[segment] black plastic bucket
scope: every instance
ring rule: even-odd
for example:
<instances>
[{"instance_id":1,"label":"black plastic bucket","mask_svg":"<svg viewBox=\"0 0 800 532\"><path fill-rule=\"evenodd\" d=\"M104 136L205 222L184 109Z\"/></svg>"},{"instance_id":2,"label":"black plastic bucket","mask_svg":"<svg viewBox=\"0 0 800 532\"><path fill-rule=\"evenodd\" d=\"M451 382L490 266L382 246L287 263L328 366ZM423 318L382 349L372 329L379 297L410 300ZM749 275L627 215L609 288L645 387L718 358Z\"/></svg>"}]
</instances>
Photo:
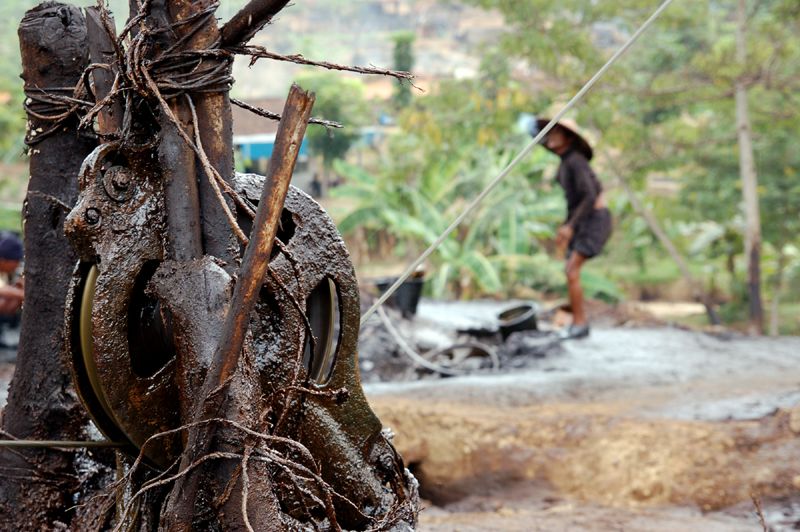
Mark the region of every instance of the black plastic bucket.
<instances>
[{"instance_id":1,"label":"black plastic bucket","mask_svg":"<svg viewBox=\"0 0 800 532\"><path fill-rule=\"evenodd\" d=\"M531 330L537 330L537 322L536 315L540 308L534 303L530 303L517 306L506 310L498 315L499 326L504 342L513 332Z\"/></svg>"},{"instance_id":2,"label":"black plastic bucket","mask_svg":"<svg viewBox=\"0 0 800 532\"><path fill-rule=\"evenodd\" d=\"M411 277L402 283L394 293L387 299L386 304L401 311L403 316L407 318L416 314L418 304L422 291L425 280L421 277ZM381 294L385 292L396 282L398 278L382 278L374 281Z\"/></svg>"}]
</instances>

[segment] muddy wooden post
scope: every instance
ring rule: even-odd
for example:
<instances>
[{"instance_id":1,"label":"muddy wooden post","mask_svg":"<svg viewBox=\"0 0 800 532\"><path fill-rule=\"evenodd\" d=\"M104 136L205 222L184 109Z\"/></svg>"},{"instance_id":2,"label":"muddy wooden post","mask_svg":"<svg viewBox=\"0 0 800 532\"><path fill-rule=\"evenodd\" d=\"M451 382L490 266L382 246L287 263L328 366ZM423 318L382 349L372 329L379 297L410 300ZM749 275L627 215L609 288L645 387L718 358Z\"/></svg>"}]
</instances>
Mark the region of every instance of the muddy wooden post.
<instances>
[{"instance_id":1,"label":"muddy wooden post","mask_svg":"<svg viewBox=\"0 0 800 532\"><path fill-rule=\"evenodd\" d=\"M95 98L97 102L102 101L112 90L117 72L115 49L111 37L106 30L100 11L97 7L85 7L90 59L93 64L107 65L109 69L103 68L94 68L91 73L94 82ZM119 133L123 125L123 112L121 103L117 100L101 109L97 117L97 132L102 136L109 136ZM113 28L114 20L109 14L108 22Z\"/></svg>"},{"instance_id":2,"label":"muddy wooden post","mask_svg":"<svg viewBox=\"0 0 800 532\"><path fill-rule=\"evenodd\" d=\"M235 46L246 42L287 4L289 0L253 0L221 30L217 27L212 0L168 0L154 3L149 7L149 18L163 25L172 25L174 30L168 33L161 47L178 46L178 51L208 51L194 71L218 71L219 75L213 85L188 93L196 108L197 124L192 118L187 97L172 98L168 104L183 130L195 142L197 136L210 164L224 181L230 184L234 174L232 117L228 86L231 81L228 64L233 58L220 45ZM236 237L213 182L215 177L209 174L168 117L161 116L162 137L159 147L159 156L165 179L168 255L173 259L188 260L207 254L222 260L228 273L234 273L239 255ZM131 16L138 12L138 3L131 2ZM225 197L229 209L233 211L233 202ZM193 24L184 23L193 19Z\"/></svg>"},{"instance_id":3,"label":"muddy wooden post","mask_svg":"<svg viewBox=\"0 0 800 532\"><path fill-rule=\"evenodd\" d=\"M271 21L274 16L287 5L289 0L253 0L231 18L221 29L222 43L223 48L241 45L247 42L260 30Z\"/></svg>"},{"instance_id":4,"label":"muddy wooden post","mask_svg":"<svg viewBox=\"0 0 800 532\"><path fill-rule=\"evenodd\" d=\"M227 396L227 385L237 366L249 327L250 317L265 277L271 251L278 227L289 185L314 101L314 95L306 93L298 85L293 85L286 103L277 133L275 145L270 161L269 170L254 223L252 237L246 249L231 303L222 330L219 342L200 395L202 399L195 412L195 422L220 417ZM172 521L164 528L171 531L187 531L192 529L192 519L195 513L195 503L203 478L202 469L198 468L177 480L170 497L170 507L166 513ZM214 433L214 425L199 425L190 429L186 449L179 470L184 471L210 451Z\"/></svg>"},{"instance_id":5,"label":"muddy wooden post","mask_svg":"<svg viewBox=\"0 0 800 532\"><path fill-rule=\"evenodd\" d=\"M160 165L164 181L165 209L167 214L166 251L168 258L180 260L190 260L203 256L203 225L201 220L200 197L200 187L197 176L198 168L194 152L179 132L177 127L163 111L158 120L161 127L161 136L158 149ZM151 6L149 14L151 19L165 25L181 21L192 14L183 3L174 2L170 3L158 2ZM190 138L194 138L195 128L189 108L184 97L171 98L168 104L179 125ZM163 49L173 45L191 29L190 25L184 25L164 34L158 48ZM131 13L132 18L138 11L139 5ZM184 9L179 9L173 4L178 4Z\"/></svg>"},{"instance_id":6,"label":"muddy wooden post","mask_svg":"<svg viewBox=\"0 0 800 532\"><path fill-rule=\"evenodd\" d=\"M199 129L200 141L211 165L227 183L231 184L234 173L232 112L226 85L231 82L223 78L218 85L204 89L215 89L219 92L198 92L190 94L197 109L197 123L193 126ZM225 269L231 274L235 269L239 253L235 234L211 182L215 177L207 174L202 165L197 163L199 204L202 221L202 243L205 254L216 257L226 263ZM178 37L187 37L183 50L211 50L219 43L220 33L213 11L203 25L192 34L188 33L191 28L178 26L175 31ZM213 0L170 0L169 5L170 19L174 24L213 7ZM225 66L226 57L204 57L201 67L230 68ZM229 209L233 209L233 202L227 199Z\"/></svg>"},{"instance_id":7,"label":"muddy wooden post","mask_svg":"<svg viewBox=\"0 0 800 532\"><path fill-rule=\"evenodd\" d=\"M218 90L214 92L197 92L192 95L196 105L200 140L211 165L228 184L232 182L234 173L233 138L233 123L230 98L227 90ZM249 4L237 14L220 30L212 13L204 25L187 40L184 48L197 50L216 49L243 44L265 25L287 4L289 0L252 0ZM200 207L202 219L202 233L204 254L215 256L226 263L225 269L230 273L234 272L239 254L236 238L211 182L214 178L198 165ZM178 21L211 8L213 0L170 0L171 20ZM224 62L233 60L223 52L220 56L204 58L203 67L225 67ZM229 208L233 210L233 202L227 199Z\"/></svg>"},{"instance_id":8,"label":"muddy wooden post","mask_svg":"<svg viewBox=\"0 0 800 532\"><path fill-rule=\"evenodd\" d=\"M19 28L19 34L29 121L30 177L24 210L26 255L25 260L25 299L16 369L2 420L3 431L17 438L45 440L84 440L88 418L76 398L69 373L62 360L65 349L63 330L65 306L73 268L77 260L75 250L64 236L63 223L78 196L77 174L82 161L95 145L94 138L77 132L77 119L72 115L58 121L42 119L33 115L55 116L68 111L70 106L43 101L43 90L69 97L88 63L87 23L77 7L54 2L46 2L26 13ZM79 482L74 461L86 452L49 449L0 450L0 530L43 531L68 529L77 512L67 510L77 504L73 496Z\"/></svg>"},{"instance_id":9,"label":"muddy wooden post","mask_svg":"<svg viewBox=\"0 0 800 532\"><path fill-rule=\"evenodd\" d=\"M279 125L268 171L253 226L252 238L246 248L233 296L213 361L208 371L202 397L206 400L196 413L195 421L217 416L221 405L220 394L211 395L214 390L232 375L236 367L249 326L250 317L266 275L270 255L279 225L284 203L315 98L314 93L309 94L297 85L293 84L286 102L282 119Z\"/></svg>"}]
</instances>

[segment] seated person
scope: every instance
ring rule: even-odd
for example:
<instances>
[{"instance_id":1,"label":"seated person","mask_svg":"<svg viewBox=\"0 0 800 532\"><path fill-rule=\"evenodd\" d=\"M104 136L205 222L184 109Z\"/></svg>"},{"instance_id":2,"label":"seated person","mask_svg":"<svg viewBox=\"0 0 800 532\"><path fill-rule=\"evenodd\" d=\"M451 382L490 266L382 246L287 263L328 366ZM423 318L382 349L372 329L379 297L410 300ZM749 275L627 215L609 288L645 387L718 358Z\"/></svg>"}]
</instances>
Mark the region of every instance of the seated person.
<instances>
[{"instance_id":1,"label":"seated person","mask_svg":"<svg viewBox=\"0 0 800 532\"><path fill-rule=\"evenodd\" d=\"M22 306L24 295L24 280L21 276L11 282L11 278L18 268L24 255L22 242L13 232L2 232L0 236L0 274L6 278L0 287L0 321L11 322Z\"/></svg>"}]
</instances>

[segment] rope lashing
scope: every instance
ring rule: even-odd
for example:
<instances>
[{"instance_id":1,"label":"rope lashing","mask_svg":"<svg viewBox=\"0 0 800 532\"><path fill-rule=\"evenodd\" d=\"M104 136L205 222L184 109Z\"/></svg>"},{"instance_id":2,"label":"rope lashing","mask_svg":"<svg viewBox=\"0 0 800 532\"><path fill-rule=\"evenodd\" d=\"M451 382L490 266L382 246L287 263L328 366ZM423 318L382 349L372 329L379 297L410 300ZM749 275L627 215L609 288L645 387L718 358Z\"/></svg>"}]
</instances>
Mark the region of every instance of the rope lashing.
<instances>
[{"instance_id":1,"label":"rope lashing","mask_svg":"<svg viewBox=\"0 0 800 532\"><path fill-rule=\"evenodd\" d=\"M475 199L465 210L425 251L365 313L361 318L361 327L369 318L417 269L439 246L482 202L485 198L519 163L550 131L557 123L595 84L626 51L636 42L641 35L669 6L675 0L666 0L653 14L561 110L556 115L517 156Z\"/></svg>"}]
</instances>

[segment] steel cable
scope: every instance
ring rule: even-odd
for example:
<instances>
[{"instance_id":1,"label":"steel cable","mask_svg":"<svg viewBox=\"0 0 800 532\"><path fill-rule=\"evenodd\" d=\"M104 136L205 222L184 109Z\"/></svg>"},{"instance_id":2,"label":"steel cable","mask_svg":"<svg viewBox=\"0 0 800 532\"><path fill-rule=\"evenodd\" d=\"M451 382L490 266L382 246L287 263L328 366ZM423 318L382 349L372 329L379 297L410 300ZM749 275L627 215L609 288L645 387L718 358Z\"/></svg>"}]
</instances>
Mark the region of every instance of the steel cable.
<instances>
[{"instance_id":1,"label":"steel cable","mask_svg":"<svg viewBox=\"0 0 800 532\"><path fill-rule=\"evenodd\" d=\"M482 202L486 197L551 130L554 126L595 84L610 68L636 41L649 27L668 7L675 0L666 0L651 16L607 62L534 138L501 173L498 177L494 179L468 207L426 250L365 313L361 319L361 327L366 321L399 287L438 247Z\"/></svg>"},{"instance_id":2,"label":"steel cable","mask_svg":"<svg viewBox=\"0 0 800 532\"><path fill-rule=\"evenodd\" d=\"M378 314L384 326L394 339L403 352L416 363L430 370L446 375L454 376L463 375L464 373L458 370L444 367L429 361L420 355L412 348L408 344L402 337L392 324L382 307L377 307Z\"/></svg>"}]
</instances>

